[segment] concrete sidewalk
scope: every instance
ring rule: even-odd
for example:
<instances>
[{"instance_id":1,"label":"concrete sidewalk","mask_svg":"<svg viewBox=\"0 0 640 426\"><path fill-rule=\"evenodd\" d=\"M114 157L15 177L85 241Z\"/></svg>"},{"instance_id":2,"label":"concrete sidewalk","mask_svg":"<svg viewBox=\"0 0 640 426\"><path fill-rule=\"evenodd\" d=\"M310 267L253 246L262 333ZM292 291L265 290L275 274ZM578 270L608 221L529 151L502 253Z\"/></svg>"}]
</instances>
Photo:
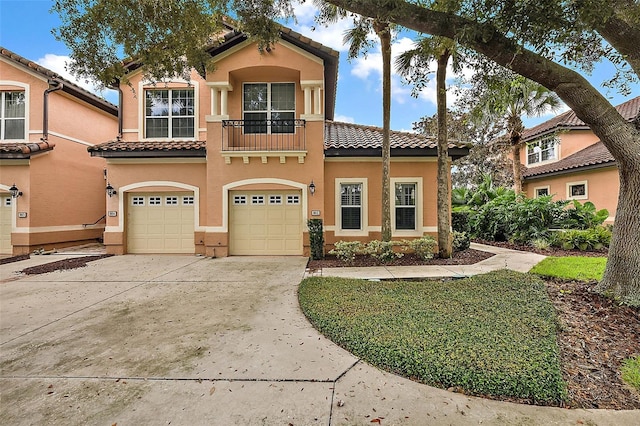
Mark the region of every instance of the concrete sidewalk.
<instances>
[{"instance_id":1,"label":"concrete sidewalk","mask_svg":"<svg viewBox=\"0 0 640 426\"><path fill-rule=\"evenodd\" d=\"M492 257L472 265L435 265L358 267L324 268L320 271L315 271L307 275L351 278L378 279L406 279L429 278L463 278L500 269L509 269L521 272L527 272L535 265L546 257L535 253L513 250L486 245L472 243L471 248L478 250L494 253Z\"/></svg>"},{"instance_id":2,"label":"concrete sidewalk","mask_svg":"<svg viewBox=\"0 0 640 426\"><path fill-rule=\"evenodd\" d=\"M304 274L306 259L301 257L234 257L217 259L189 256L150 255L144 256L117 256L91 262L85 268L17 278L0 284L0 425L136 425L159 424L184 425L464 425L638 425L639 411L577 410L521 405L477 398L426 386L372 367L323 337L311 326L298 307L297 286Z\"/></svg>"}]
</instances>

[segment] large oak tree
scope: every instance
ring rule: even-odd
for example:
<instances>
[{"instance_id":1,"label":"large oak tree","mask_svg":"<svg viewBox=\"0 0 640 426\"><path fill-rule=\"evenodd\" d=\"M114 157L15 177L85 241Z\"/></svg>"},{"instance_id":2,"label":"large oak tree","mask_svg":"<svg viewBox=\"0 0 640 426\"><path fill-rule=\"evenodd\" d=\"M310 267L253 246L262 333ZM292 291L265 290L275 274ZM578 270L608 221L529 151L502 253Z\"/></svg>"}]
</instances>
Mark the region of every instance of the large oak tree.
<instances>
[{"instance_id":1,"label":"large oak tree","mask_svg":"<svg viewBox=\"0 0 640 426\"><path fill-rule=\"evenodd\" d=\"M345 10L380 21L393 23L420 33L446 37L485 56L496 63L534 81L555 92L596 134L614 157L619 169L620 189L616 221L605 274L598 288L602 292L609 292L627 303L640 305L640 213L640 113L635 125L624 119L606 99L572 65L587 72L594 61L606 58L618 66L619 74L612 79L612 84L624 84L625 77L637 80L640 73L640 3L634 0L543 0L524 2L509 0L328 0L327 2ZM202 72L207 67L202 47L214 33L216 17L232 10L247 31L267 44L277 39L277 26L272 19L292 15L291 0L118 0L56 0L54 8L61 15L62 23L57 35L71 48L72 67L85 75L98 76L103 82L122 75L122 67L112 67L114 60L129 56L142 59L149 73L158 77L191 65Z\"/></svg>"}]
</instances>

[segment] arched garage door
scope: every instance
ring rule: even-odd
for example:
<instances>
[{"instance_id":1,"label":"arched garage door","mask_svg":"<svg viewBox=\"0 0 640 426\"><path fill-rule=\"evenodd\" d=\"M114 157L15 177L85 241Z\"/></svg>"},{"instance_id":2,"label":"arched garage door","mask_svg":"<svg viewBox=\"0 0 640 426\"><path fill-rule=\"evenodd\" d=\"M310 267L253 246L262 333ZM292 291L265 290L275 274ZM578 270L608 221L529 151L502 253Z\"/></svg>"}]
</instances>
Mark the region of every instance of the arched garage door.
<instances>
[{"instance_id":1,"label":"arched garage door","mask_svg":"<svg viewBox=\"0 0 640 426\"><path fill-rule=\"evenodd\" d=\"M11 236L12 226L12 197L8 194L2 194L0 197L1 206L0 204L0 254L6 255L7 254L12 254Z\"/></svg>"},{"instance_id":2,"label":"arched garage door","mask_svg":"<svg viewBox=\"0 0 640 426\"><path fill-rule=\"evenodd\" d=\"M229 251L231 255L302 255L303 251L302 236L303 232L301 194L299 191L230 191L229 208Z\"/></svg>"},{"instance_id":3,"label":"arched garage door","mask_svg":"<svg viewBox=\"0 0 640 426\"><path fill-rule=\"evenodd\" d=\"M172 192L164 193L132 193L127 196L127 252L140 254L147 253L195 253L194 234L194 200L193 193Z\"/></svg>"}]
</instances>

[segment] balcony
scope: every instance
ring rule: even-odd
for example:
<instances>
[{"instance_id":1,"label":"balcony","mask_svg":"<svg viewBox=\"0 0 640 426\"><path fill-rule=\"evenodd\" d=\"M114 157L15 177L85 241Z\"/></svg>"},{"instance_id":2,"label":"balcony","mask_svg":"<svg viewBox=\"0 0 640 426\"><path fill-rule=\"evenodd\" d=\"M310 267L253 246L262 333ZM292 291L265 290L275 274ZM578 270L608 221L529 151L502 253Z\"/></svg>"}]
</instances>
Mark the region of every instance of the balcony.
<instances>
[{"instance_id":1,"label":"balcony","mask_svg":"<svg viewBox=\"0 0 640 426\"><path fill-rule=\"evenodd\" d=\"M289 120L222 120L222 154L227 164L231 164L232 158L242 158L244 163L248 165L250 158L259 157L263 163L267 163L270 157L279 158L280 163L286 163L286 157L297 157L299 163L303 163L306 155L306 141L305 120L297 119Z\"/></svg>"}]
</instances>

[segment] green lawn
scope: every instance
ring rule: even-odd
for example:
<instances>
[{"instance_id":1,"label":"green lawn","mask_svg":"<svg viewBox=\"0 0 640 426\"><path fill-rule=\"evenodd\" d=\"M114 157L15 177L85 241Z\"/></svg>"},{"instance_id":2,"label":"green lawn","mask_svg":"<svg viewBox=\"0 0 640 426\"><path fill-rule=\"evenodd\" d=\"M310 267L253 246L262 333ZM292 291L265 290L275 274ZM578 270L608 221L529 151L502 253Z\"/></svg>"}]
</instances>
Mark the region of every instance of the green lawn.
<instances>
[{"instance_id":1,"label":"green lawn","mask_svg":"<svg viewBox=\"0 0 640 426\"><path fill-rule=\"evenodd\" d=\"M444 388L457 387L469 394L516 397L525 398L537 403L558 403L566 398L566 386L562 379L556 340L556 315L546 293L544 283L535 276L503 270L462 280L410 282L401 281L373 282L364 280L316 277L306 279L300 284L299 297L301 307L314 326L329 338L364 360L383 369L435 386Z\"/></svg>"},{"instance_id":2,"label":"green lawn","mask_svg":"<svg viewBox=\"0 0 640 426\"><path fill-rule=\"evenodd\" d=\"M607 257L577 257L548 257L532 268L530 272L541 276L583 281L601 281L605 269Z\"/></svg>"}]
</instances>

